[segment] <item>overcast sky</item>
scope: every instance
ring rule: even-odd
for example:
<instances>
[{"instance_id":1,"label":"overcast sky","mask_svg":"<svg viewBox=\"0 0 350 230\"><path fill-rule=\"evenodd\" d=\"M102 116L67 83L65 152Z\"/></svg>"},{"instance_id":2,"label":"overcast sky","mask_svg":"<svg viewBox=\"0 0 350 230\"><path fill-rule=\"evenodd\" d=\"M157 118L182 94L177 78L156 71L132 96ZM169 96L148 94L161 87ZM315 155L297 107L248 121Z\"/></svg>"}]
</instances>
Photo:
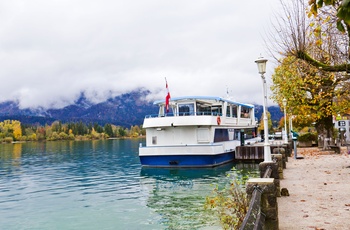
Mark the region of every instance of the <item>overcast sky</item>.
<instances>
[{"instance_id":1,"label":"overcast sky","mask_svg":"<svg viewBox=\"0 0 350 230\"><path fill-rule=\"evenodd\" d=\"M83 90L90 100L96 102L140 88L149 89L152 93L151 99L162 99L166 96L165 81L166 76L172 97L190 95L226 96L227 87L232 98L240 102L262 104L262 82L254 62L261 54L266 58L270 59L266 76L270 86L273 65L264 45L264 32L269 29L273 14L279 7L279 0L247 1L227 0L56 0L0 0L0 102L11 100L19 100L21 108L42 106L59 108L74 102Z\"/></svg>"}]
</instances>

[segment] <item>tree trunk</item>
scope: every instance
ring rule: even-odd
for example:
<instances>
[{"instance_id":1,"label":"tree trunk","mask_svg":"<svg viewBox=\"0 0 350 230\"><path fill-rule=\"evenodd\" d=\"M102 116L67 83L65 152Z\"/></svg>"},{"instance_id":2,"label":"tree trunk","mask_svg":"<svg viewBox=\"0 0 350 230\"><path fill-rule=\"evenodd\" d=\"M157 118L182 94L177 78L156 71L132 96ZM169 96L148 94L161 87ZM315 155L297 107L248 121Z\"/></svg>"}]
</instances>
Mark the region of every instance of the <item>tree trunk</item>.
<instances>
[{"instance_id":1,"label":"tree trunk","mask_svg":"<svg viewBox=\"0 0 350 230\"><path fill-rule=\"evenodd\" d=\"M317 121L315 126L318 134L319 136L319 140L318 145L319 147L323 147L323 150L329 149L329 145L334 145L333 132L334 134L333 125L333 117L330 115L331 116L323 117Z\"/></svg>"}]
</instances>

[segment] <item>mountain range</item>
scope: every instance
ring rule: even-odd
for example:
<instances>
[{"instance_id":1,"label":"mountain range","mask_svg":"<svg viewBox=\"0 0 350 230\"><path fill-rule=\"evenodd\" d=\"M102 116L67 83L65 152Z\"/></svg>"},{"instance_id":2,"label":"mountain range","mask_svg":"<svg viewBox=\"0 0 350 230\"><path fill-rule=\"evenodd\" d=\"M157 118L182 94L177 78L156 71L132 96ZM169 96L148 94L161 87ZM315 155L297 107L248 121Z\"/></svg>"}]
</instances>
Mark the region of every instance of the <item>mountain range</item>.
<instances>
[{"instance_id":1,"label":"mountain range","mask_svg":"<svg viewBox=\"0 0 350 230\"><path fill-rule=\"evenodd\" d=\"M144 99L151 93L146 90L139 90L126 93L99 103L93 103L87 99L83 93L81 93L79 98L72 104L59 109L45 109L41 107L21 109L18 101L8 101L0 103L0 121L9 119L14 120L18 120L25 124L39 124L41 125L50 124L55 121L59 120L63 123L71 122L96 123L103 125L107 123L125 127L129 127L133 125L142 125L145 116L151 114L158 114L158 107L151 102ZM278 106L271 106L267 108L270 113L272 121L279 121L283 115L283 114ZM255 115L259 120L263 111L263 107L260 105L255 105Z\"/></svg>"}]
</instances>

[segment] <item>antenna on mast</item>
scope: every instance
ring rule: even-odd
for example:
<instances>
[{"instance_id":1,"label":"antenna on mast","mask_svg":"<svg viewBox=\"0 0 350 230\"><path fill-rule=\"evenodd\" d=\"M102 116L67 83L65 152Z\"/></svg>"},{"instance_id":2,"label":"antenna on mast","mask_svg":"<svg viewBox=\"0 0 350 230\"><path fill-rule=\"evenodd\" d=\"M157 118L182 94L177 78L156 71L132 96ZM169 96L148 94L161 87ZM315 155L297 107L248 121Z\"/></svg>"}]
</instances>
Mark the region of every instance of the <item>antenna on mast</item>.
<instances>
[{"instance_id":1,"label":"antenna on mast","mask_svg":"<svg viewBox=\"0 0 350 230\"><path fill-rule=\"evenodd\" d=\"M226 98L232 100L232 97L230 95L230 91L228 85L226 88ZM231 91L232 91L232 90L231 89Z\"/></svg>"}]
</instances>

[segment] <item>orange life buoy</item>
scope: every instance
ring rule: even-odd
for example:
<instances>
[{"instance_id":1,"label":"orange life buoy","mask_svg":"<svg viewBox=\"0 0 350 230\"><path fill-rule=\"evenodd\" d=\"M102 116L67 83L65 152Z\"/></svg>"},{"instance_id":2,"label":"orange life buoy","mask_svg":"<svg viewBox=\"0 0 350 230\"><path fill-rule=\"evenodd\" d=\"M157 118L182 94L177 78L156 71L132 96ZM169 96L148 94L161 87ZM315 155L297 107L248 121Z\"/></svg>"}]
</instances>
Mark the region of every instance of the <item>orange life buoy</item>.
<instances>
[{"instance_id":1,"label":"orange life buoy","mask_svg":"<svg viewBox=\"0 0 350 230\"><path fill-rule=\"evenodd\" d=\"M220 116L217 116L217 124L220 125L221 124L221 120Z\"/></svg>"}]
</instances>

